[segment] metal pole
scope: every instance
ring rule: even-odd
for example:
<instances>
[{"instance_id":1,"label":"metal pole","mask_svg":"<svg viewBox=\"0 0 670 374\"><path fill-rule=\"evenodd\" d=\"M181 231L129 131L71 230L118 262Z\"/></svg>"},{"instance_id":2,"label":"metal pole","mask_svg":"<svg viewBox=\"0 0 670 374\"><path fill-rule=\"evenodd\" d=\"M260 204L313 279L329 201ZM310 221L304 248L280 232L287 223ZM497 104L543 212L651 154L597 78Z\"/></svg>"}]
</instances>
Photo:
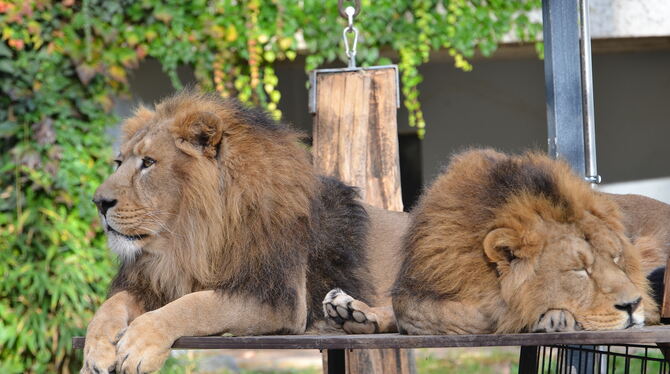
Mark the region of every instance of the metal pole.
<instances>
[{"instance_id":1,"label":"metal pole","mask_svg":"<svg viewBox=\"0 0 670 374\"><path fill-rule=\"evenodd\" d=\"M581 32L581 41L580 46L583 95L584 127L585 159L585 177L587 181L596 184L600 183L601 179L597 171L594 110L592 68L592 59L590 29L588 0L580 0L580 10L581 16L580 20Z\"/></svg>"},{"instance_id":2,"label":"metal pole","mask_svg":"<svg viewBox=\"0 0 670 374\"><path fill-rule=\"evenodd\" d=\"M578 0L542 0L543 18L543 29L545 48L545 72L548 130L548 149L551 156L556 158L560 157L568 162L579 175L585 176L585 157L584 120L582 106L582 80L580 56L579 13L579 5Z\"/></svg>"},{"instance_id":3,"label":"metal pole","mask_svg":"<svg viewBox=\"0 0 670 374\"><path fill-rule=\"evenodd\" d=\"M587 0L542 0L543 22L543 32L545 47L545 74L548 129L548 150L551 157L565 159L577 173L592 183L598 183L595 149L595 126L593 112L593 97L591 53ZM582 357L589 362L594 362L595 354L576 351L578 356L571 354L567 362L571 367L584 374L593 374L594 368L587 366L584 371L580 371ZM530 348L525 353L529 356Z\"/></svg>"}]
</instances>

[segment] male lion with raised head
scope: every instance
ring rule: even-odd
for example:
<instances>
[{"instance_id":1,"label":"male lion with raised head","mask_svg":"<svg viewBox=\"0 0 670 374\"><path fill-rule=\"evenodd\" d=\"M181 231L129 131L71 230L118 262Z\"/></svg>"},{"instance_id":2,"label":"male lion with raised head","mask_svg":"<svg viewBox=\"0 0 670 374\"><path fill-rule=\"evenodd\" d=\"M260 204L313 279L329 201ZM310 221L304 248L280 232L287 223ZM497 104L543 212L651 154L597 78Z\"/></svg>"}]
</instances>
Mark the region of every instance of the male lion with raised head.
<instances>
[{"instance_id":1,"label":"male lion with raised head","mask_svg":"<svg viewBox=\"0 0 670 374\"><path fill-rule=\"evenodd\" d=\"M424 194L413 212L404 243L405 256L393 290L393 308L399 332L410 334L467 334L618 329L659 322L659 312L648 285L646 276L665 266L670 235L666 226L670 221L670 208L661 202L635 195L614 195L595 192L564 163L539 154L529 153L522 156L509 156L490 150L473 150L456 156L446 170ZM324 300L326 317L353 321L374 312L363 302L339 290L332 290ZM392 326L394 321L385 321L384 326Z\"/></svg>"},{"instance_id":2,"label":"male lion with raised head","mask_svg":"<svg viewBox=\"0 0 670 374\"><path fill-rule=\"evenodd\" d=\"M310 158L297 133L272 121L263 112L241 106L238 102L186 91L164 101L153 109L141 108L123 124L123 138L114 173L97 189L94 197L111 250L119 255L121 266L112 283L107 301L100 307L87 328L83 373L143 373L160 369L174 341L181 336L229 333L237 335L272 334L295 334L342 329L341 323L326 324L321 312L323 294L337 286L371 305L389 302L388 292L394 280L384 273L395 266L377 253L399 247L402 233L392 228L407 226L404 216L358 203L356 190L335 180L316 176Z\"/></svg>"}]
</instances>

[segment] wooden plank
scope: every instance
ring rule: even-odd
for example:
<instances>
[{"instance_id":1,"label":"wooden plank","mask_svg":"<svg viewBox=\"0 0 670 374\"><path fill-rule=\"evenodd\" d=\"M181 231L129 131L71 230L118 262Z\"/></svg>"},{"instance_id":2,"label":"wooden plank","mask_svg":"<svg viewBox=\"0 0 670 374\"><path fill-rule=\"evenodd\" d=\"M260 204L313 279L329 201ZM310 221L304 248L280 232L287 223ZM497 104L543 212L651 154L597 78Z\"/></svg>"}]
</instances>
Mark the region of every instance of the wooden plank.
<instances>
[{"instance_id":1,"label":"wooden plank","mask_svg":"<svg viewBox=\"0 0 670 374\"><path fill-rule=\"evenodd\" d=\"M369 349L392 348L440 348L463 347L514 346L552 345L564 345L568 344L583 345L649 344L670 343L670 326L650 326L648 327L606 331L587 331L556 333L489 334L473 335L410 335L388 334L338 335L284 335L227 337L219 336L197 337L183 337L176 340L172 349ZM84 347L84 337L74 337L73 348L80 349Z\"/></svg>"},{"instance_id":2,"label":"wooden plank","mask_svg":"<svg viewBox=\"0 0 670 374\"><path fill-rule=\"evenodd\" d=\"M393 68L382 69L316 73L316 110L314 118L313 149L315 169L322 174L335 177L348 184L360 188L361 199L371 205L389 210L402 211L396 110L397 98L397 70ZM367 373L402 374L414 372L414 365L409 352L397 350L375 350L365 349L353 352L345 352L347 372L351 374Z\"/></svg>"},{"instance_id":3,"label":"wooden plank","mask_svg":"<svg viewBox=\"0 0 670 374\"><path fill-rule=\"evenodd\" d=\"M664 277L664 284L663 299L661 309L661 318L666 319L670 318L670 269L670 257L668 257L665 270Z\"/></svg>"},{"instance_id":4,"label":"wooden plank","mask_svg":"<svg viewBox=\"0 0 670 374\"><path fill-rule=\"evenodd\" d=\"M371 205L395 211L402 211L397 130L395 68L317 74L317 111L314 118L313 151L315 168L322 174L337 177L346 183L359 187L362 199Z\"/></svg>"}]
</instances>

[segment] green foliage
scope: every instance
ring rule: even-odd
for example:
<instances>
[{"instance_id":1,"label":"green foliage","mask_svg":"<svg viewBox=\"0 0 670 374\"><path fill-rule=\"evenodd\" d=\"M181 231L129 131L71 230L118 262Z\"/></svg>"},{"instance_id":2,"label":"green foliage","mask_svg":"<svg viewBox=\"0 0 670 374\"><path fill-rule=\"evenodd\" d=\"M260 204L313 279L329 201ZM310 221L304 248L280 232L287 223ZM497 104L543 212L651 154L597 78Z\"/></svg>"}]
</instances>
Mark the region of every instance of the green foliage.
<instances>
[{"instance_id":1,"label":"green foliage","mask_svg":"<svg viewBox=\"0 0 670 374\"><path fill-rule=\"evenodd\" d=\"M71 372L79 366L71 348L70 338L82 332L94 309L101 303L113 269L90 199L95 188L109 171L110 152L104 129L117 120L109 115L113 96L127 93L127 74L148 56L159 60L176 88L182 87L175 69L182 64L192 64L201 87L265 107L279 118L277 106L281 96L277 88L278 80L273 67L276 61L295 60L299 53L306 55L306 70L344 58L341 37L344 21L337 16L336 1L310 0L112 0L0 0L0 273L0 373L39 372ZM396 58L401 70L404 97L412 125L423 135L425 125L419 103L418 86L422 79L416 67L430 59L430 52L445 48L454 58L456 66L467 71L473 67L466 61L478 50L484 55L492 54L503 35L515 31L523 40L535 37L540 26L528 21L527 11L537 7L540 0L362 0L363 8L356 24L361 31L358 58L360 65L388 64Z\"/></svg>"},{"instance_id":2,"label":"green foliage","mask_svg":"<svg viewBox=\"0 0 670 374\"><path fill-rule=\"evenodd\" d=\"M108 171L108 150L103 131L111 119L100 106L89 100L94 94L106 90L100 79L86 87L79 83L74 68L65 55L49 53L46 49L15 51L0 43L0 267L0 373L10 373L67 371L72 362L70 340L76 333L81 333L96 306L101 303L112 267L100 236L90 222L96 222L96 215L90 201L93 191Z\"/></svg>"}]
</instances>

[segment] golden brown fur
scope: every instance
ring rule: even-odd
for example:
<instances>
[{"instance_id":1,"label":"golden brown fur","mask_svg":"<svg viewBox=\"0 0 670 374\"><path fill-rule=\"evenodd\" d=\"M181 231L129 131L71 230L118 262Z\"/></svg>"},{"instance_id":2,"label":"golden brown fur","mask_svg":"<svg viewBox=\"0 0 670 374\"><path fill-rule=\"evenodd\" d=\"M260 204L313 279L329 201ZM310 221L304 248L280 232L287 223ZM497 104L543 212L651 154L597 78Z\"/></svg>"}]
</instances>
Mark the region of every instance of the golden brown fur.
<instances>
[{"instance_id":1,"label":"golden brown fur","mask_svg":"<svg viewBox=\"0 0 670 374\"><path fill-rule=\"evenodd\" d=\"M640 249L635 246L653 240L646 236L638 237L633 244L626 236L619 208L613 201L595 192L563 163L538 154L510 156L488 150L466 152L455 157L448 168L426 192L413 214L406 242L407 255L394 289L393 304L400 331L406 333L477 333L534 331L567 331L581 328L590 330L620 328L641 322L644 314L647 323L656 323L658 319L657 307L651 297L642 267Z\"/></svg>"},{"instance_id":2,"label":"golden brown fur","mask_svg":"<svg viewBox=\"0 0 670 374\"><path fill-rule=\"evenodd\" d=\"M147 372L160 368L173 341L181 335L302 333L322 329L342 331L342 324L326 322L321 311L322 297L333 287L344 288L358 299L374 304L383 300L387 304L391 279L377 276L379 266L370 266L370 253L379 253L375 245L390 252L398 248L402 229L394 231L395 235L381 242L369 241L368 237L387 230L370 220L384 219L384 224L392 224L395 220L359 203L354 189L335 180L314 175L308 151L299 143L299 134L272 121L262 112L211 96L186 92L163 101L152 110L142 107L124 125L117 170L98 188L94 200L98 206L111 249L120 255L121 267L111 286L109 299L96 314L87 331L84 372L106 372L116 367L120 372Z\"/></svg>"},{"instance_id":3,"label":"golden brown fur","mask_svg":"<svg viewBox=\"0 0 670 374\"><path fill-rule=\"evenodd\" d=\"M617 203L623 214L622 220L626 229L626 234L641 249L642 264L645 274L649 274L656 269L665 266L670 248L670 206L659 201L645 196L630 194L623 195L603 193L603 195Z\"/></svg>"}]
</instances>

